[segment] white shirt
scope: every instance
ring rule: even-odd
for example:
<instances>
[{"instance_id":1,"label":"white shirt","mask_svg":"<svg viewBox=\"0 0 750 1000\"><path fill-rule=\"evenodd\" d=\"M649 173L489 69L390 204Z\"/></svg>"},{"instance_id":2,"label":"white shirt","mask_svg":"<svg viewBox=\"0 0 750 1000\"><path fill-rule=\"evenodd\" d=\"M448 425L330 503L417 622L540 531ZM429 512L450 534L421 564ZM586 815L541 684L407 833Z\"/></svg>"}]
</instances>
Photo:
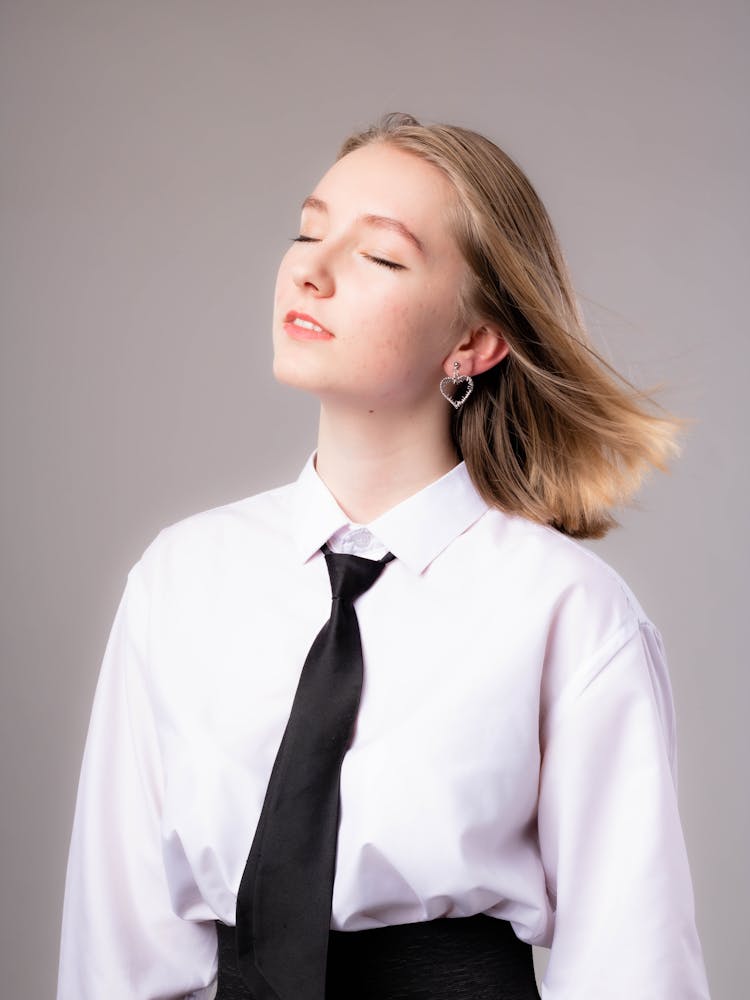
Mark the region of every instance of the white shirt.
<instances>
[{"instance_id":1,"label":"white shirt","mask_svg":"<svg viewBox=\"0 0 750 1000\"><path fill-rule=\"evenodd\" d=\"M377 559L390 549L396 557L355 605L362 637L365 679L356 732L341 773L341 817L331 927L346 930L483 912L510 921L520 940L552 949L541 992L544 1000L700 1000L710 997L695 922L691 877L678 810L675 715L662 638L620 576L591 550L551 528L488 506L475 489L463 463L365 526L352 525L315 470L313 451L295 482L188 517L162 530L131 569L104 654L83 761L66 883L58 1000L151 1000L184 997L211 984L217 972L215 920L234 925L236 894L307 649L330 614L330 584L321 544Z\"/></svg>"}]
</instances>

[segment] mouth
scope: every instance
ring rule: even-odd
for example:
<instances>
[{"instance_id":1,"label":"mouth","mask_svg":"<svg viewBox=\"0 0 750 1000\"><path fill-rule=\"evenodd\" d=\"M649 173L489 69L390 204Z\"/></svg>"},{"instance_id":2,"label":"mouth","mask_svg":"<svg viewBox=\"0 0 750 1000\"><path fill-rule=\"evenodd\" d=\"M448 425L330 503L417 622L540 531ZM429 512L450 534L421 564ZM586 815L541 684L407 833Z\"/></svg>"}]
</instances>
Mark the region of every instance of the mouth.
<instances>
[{"instance_id":1,"label":"mouth","mask_svg":"<svg viewBox=\"0 0 750 1000\"><path fill-rule=\"evenodd\" d=\"M285 332L296 339L331 339L334 335L324 327L313 316L292 310L286 314L283 325Z\"/></svg>"}]
</instances>

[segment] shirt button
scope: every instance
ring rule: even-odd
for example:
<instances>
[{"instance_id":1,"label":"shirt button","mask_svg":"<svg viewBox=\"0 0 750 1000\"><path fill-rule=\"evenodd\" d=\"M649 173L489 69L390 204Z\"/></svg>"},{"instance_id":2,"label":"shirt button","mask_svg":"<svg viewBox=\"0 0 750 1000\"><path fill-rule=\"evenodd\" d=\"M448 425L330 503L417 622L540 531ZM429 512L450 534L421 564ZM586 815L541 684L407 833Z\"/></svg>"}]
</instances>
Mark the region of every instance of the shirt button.
<instances>
[{"instance_id":1,"label":"shirt button","mask_svg":"<svg viewBox=\"0 0 750 1000\"><path fill-rule=\"evenodd\" d=\"M354 531L348 536L347 541L351 551L354 552L365 550L370 546L372 539L370 532L365 527Z\"/></svg>"}]
</instances>

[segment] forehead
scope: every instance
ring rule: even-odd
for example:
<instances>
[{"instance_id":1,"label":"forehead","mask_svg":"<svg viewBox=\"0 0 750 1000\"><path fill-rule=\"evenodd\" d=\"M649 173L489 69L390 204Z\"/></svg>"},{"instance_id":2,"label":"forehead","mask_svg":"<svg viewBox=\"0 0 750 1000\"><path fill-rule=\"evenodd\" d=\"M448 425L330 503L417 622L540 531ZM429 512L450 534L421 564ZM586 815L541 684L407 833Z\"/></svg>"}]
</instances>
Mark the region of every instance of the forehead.
<instances>
[{"instance_id":1,"label":"forehead","mask_svg":"<svg viewBox=\"0 0 750 1000\"><path fill-rule=\"evenodd\" d=\"M395 217L413 229L427 242L440 243L450 238L448 227L455 198L453 186L440 169L414 154L383 143L373 143L353 151L334 163L317 184L313 194L326 202L331 215L354 216L369 213Z\"/></svg>"}]
</instances>

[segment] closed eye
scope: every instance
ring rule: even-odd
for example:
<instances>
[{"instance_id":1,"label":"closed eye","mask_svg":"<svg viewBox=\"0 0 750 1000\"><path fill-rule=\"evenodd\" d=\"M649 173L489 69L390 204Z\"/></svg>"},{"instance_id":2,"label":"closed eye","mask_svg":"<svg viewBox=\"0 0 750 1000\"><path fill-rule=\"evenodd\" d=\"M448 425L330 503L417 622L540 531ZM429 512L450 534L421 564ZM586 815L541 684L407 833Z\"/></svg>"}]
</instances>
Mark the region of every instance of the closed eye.
<instances>
[{"instance_id":1,"label":"closed eye","mask_svg":"<svg viewBox=\"0 0 750 1000\"><path fill-rule=\"evenodd\" d=\"M367 254L362 254L365 258L387 268L397 270L406 269L405 266L385 259ZM292 239L292 242L320 242L320 240L315 238L300 235Z\"/></svg>"},{"instance_id":2,"label":"closed eye","mask_svg":"<svg viewBox=\"0 0 750 1000\"><path fill-rule=\"evenodd\" d=\"M363 254L366 258L375 262L385 267L398 270L405 269L405 266L382 258L372 256L367 254Z\"/></svg>"}]
</instances>

